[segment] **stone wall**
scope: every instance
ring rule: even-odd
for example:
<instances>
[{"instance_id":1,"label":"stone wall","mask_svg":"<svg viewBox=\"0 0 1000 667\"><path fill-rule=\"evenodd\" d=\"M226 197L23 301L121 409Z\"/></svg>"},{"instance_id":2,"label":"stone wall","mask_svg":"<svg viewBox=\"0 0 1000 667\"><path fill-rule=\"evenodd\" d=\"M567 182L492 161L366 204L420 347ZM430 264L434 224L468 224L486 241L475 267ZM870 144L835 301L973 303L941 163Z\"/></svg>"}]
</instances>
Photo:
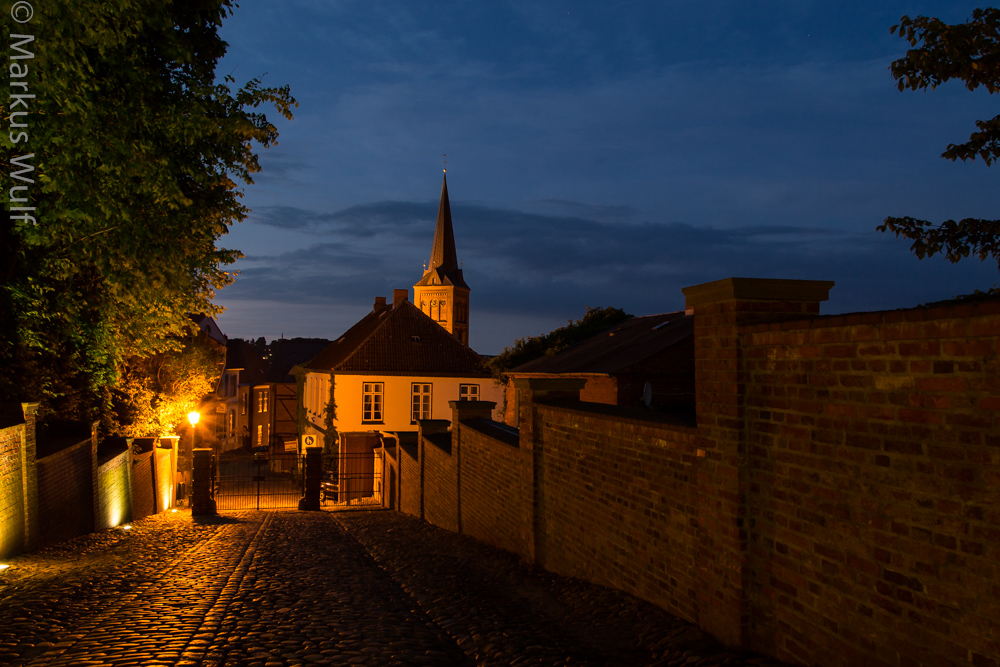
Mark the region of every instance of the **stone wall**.
<instances>
[{"instance_id":1,"label":"stone wall","mask_svg":"<svg viewBox=\"0 0 1000 667\"><path fill-rule=\"evenodd\" d=\"M692 525L699 517L695 429L663 423L646 422L588 410L588 403L576 403L571 406L536 404L534 409L542 426L535 442L541 441L543 476L538 492L545 510L539 527L545 543L538 563L550 571L589 580L645 598L686 619L698 618L698 592L702 590L699 533Z\"/></svg>"},{"instance_id":2,"label":"stone wall","mask_svg":"<svg viewBox=\"0 0 1000 667\"><path fill-rule=\"evenodd\" d=\"M463 421L459 415L459 443L457 448L461 454L461 512L462 532L483 541L516 553L526 560L533 560L534 551L533 509L532 504L533 473L532 451L521 448L516 439L501 440L488 432L479 420Z\"/></svg>"},{"instance_id":3,"label":"stone wall","mask_svg":"<svg viewBox=\"0 0 1000 667\"><path fill-rule=\"evenodd\" d=\"M44 546L94 531L95 524L95 500L93 441L88 439L37 460L38 486L39 546Z\"/></svg>"},{"instance_id":4,"label":"stone wall","mask_svg":"<svg viewBox=\"0 0 1000 667\"><path fill-rule=\"evenodd\" d=\"M400 477L415 499L402 509L424 517L423 508L434 506L435 516L447 516L453 478L458 530L512 551L548 569L626 590L692 621L730 645L754 649L794 663L833 667L853 665L1000 665L1000 453L1000 302L819 318L817 309L832 283L731 279L684 289L693 314L697 427L668 423L626 409L579 401L583 380L519 379L519 432L512 443L489 419L453 413L451 468L432 463L447 482L426 483L427 465L416 456Z\"/></svg>"},{"instance_id":5,"label":"stone wall","mask_svg":"<svg viewBox=\"0 0 1000 667\"><path fill-rule=\"evenodd\" d=\"M24 469L22 463L23 440L25 428L22 420L12 419L10 423L0 429L0 558L23 551L25 538L25 513L23 487L24 483Z\"/></svg>"},{"instance_id":6,"label":"stone wall","mask_svg":"<svg viewBox=\"0 0 1000 667\"><path fill-rule=\"evenodd\" d=\"M20 405L23 417L17 418L6 405L0 413L0 559L93 531L107 529L173 506L175 470L177 462L176 438L146 439L161 444L137 456L133 466L131 443L104 441L99 461L96 424L91 425L89 438L78 441L78 435L70 440L65 431L43 442L42 456L37 458L36 425L37 403ZM79 433L81 425L75 425L72 430ZM88 426L82 425L85 434Z\"/></svg>"},{"instance_id":7,"label":"stone wall","mask_svg":"<svg viewBox=\"0 0 1000 667\"><path fill-rule=\"evenodd\" d=\"M155 488L155 479L153 473L153 465L152 461L153 451L150 449L134 455L132 476L134 488L132 510L132 520L137 520L156 513Z\"/></svg>"},{"instance_id":8,"label":"stone wall","mask_svg":"<svg viewBox=\"0 0 1000 667\"><path fill-rule=\"evenodd\" d=\"M423 517L423 477L418 454L419 445L411 446L401 443L397 450L398 456L400 486L398 490L399 496L399 511L419 517Z\"/></svg>"},{"instance_id":9,"label":"stone wall","mask_svg":"<svg viewBox=\"0 0 1000 667\"><path fill-rule=\"evenodd\" d=\"M130 470L131 464L130 450L126 448L115 456L101 463L98 468L98 507L93 529L99 531L115 527L132 519L131 495L132 495Z\"/></svg>"},{"instance_id":10,"label":"stone wall","mask_svg":"<svg viewBox=\"0 0 1000 667\"><path fill-rule=\"evenodd\" d=\"M452 449L452 437L446 420L420 420L420 463L423 469L423 516L428 522L454 532L459 531L458 474L457 452Z\"/></svg>"},{"instance_id":11,"label":"stone wall","mask_svg":"<svg viewBox=\"0 0 1000 667\"><path fill-rule=\"evenodd\" d=\"M847 667L872 658L883 663L997 664L1000 652L1000 375L1000 303L849 315L742 328L741 332L746 379L746 428L749 448L750 576L748 587L753 644L786 659Z\"/></svg>"}]
</instances>

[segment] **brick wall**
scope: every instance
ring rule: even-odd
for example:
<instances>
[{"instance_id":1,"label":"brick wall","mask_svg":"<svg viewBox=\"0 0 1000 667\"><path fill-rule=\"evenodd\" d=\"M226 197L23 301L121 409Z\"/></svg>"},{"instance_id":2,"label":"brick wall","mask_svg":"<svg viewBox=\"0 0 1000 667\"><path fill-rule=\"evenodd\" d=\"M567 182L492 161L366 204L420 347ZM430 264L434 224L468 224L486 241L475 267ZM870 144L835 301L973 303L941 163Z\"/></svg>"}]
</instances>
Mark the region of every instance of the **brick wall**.
<instances>
[{"instance_id":1,"label":"brick wall","mask_svg":"<svg viewBox=\"0 0 1000 667\"><path fill-rule=\"evenodd\" d=\"M98 506L95 524L95 530L104 530L132 520L131 503L130 451L126 450L101 464L98 468Z\"/></svg>"},{"instance_id":2,"label":"brick wall","mask_svg":"<svg viewBox=\"0 0 1000 667\"><path fill-rule=\"evenodd\" d=\"M398 491L399 495L399 511L423 518L423 501L422 474L419 461L418 446L411 446L401 443L401 446L397 449L398 455L400 487Z\"/></svg>"},{"instance_id":3,"label":"brick wall","mask_svg":"<svg viewBox=\"0 0 1000 667\"><path fill-rule=\"evenodd\" d=\"M94 531L94 471L91 440L86 440L37 460L39 521L39 547Z\"/></svg>"},{"instance_id":4,"label":"brick wall","mask_svg":"<svg viewBox=\"0 0 1000 667\"><path fill-rule=\"evenodd\" d=\"M159 444L153 449L155 507L158 512L163 511L173 506L174 483L176 459L173 448L166 448Z\"/></svg>"},{"instance_id":5,"label":"brick wall","mask_svg":"<svg viewBox=\"0 0 1000 667\"><path fill-rule=\"evenodd\" d=\"M454 532L459 531L458 475L457 451L453 451L451 433L447 430L448 422L441 420L420 420L420 455L423 468L423 516L428 522Z\"/></svg>"},{"instance_id":6,"label":"brick wall","mask_svg":"<svg viewBox=\"0 0 1000 667\"><path fill-rule=\"evenodd\" d=\"M696 513L697 485L694 429L647 422L589 411L583 402L571 407L539 404L535 407L541 423L543 481L539 488L545 508L543 526L545 544L543 565L546 569L613 587L656 603L682 617L693 620L699 618L697 596L703 585L698 576L698 534L691 524Z\"/></svg>"},{"instance_id":7,"label":"brick wall","mask_svg":"<svg viewBox=\"0 0 1000 667\"><path fill-rule=\"evenodd\" d=\"M133 460L132 482L133 486L133 501L132 512L133 520L137 520L156 513L156 506L154 496L155 483L153 474L152 459L152 449L134 455Z\"/></svg>"},{"instance_id":8,"label":"brick wall","mask_svg":"<svg viewBox=\"0 0 1000 667\"><path fill-rule=\"evenodd\" d=\"M24 433L24 424L16 424L0 429L0 559L24 551L25 529L25 513L23 487L22 449L22 440Z\"/></svg>"},{"instance_id":9,"label":"brick wall","mask_svg":"<svg viewBox=\"0 0 1000 667\"><path fill-rule=\"evenodd\" d=\"M516 443L501 441L479 430L473 425L460 423L461 489L461 512L462 532L483 541L516 553L526 560L534 560L533 510L533 467L531 451L522 448Z\"/></svg>"},{"instance_id":10,"label":"brick wall","mask_svg":"<svg viewBox=\"0 0 1000 667\"><path fill-rule=\"evenodd\" d=\"M740 333L744 348L751 509L749 597L754 610L751 625L753 645L790 660L828 665L883 664L996 665L1000 656L1000 326L1000 303L851 315L743 328Z\"/></svg>"},{"instance_id":11,"label":"brick wall","mask_svg":"<svg viewBox=\"0 0 1000 667\"><path fill-rule=\"evenodd\" d=\"M458 462L460 530L508 549L548 569L620 588L695 622L728 644L750 648L791 662L826 667L857 665L1000 665L1000 302L819 318L818 307L832 283L731 279L684 290L693 313L697 428L656 421L621 408L578 401L582 380L517 379L520 433L515 446L470 427L456 412L452 451ZM426 485L423 506L437 503L437 485ZM422 485L419 467L414 467L403 484Z\"/></svg>"}]
</instances>

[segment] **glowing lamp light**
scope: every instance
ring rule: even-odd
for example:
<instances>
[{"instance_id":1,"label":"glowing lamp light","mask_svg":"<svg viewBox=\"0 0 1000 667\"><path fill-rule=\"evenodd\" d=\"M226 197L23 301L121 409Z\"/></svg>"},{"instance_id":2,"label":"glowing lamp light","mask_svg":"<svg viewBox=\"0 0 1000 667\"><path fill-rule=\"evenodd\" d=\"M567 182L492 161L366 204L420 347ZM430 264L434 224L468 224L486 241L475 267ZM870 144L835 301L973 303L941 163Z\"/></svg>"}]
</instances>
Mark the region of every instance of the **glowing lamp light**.
<instances>
[{"instance_id":1,"label":"glowing lamp light","mask_svg":"<svg viewBox=\"0 0 1000 667\"><path fill-rule=\"evenodd\" d=\"M122 530L127 531L131 530L132 527L131 524L125 524L121 526Z\"/></svg>"},{"instance_id":2,"label":"glowing lamp light","mask_svg":"<svg viewBox=\"0 0 1000 667\"><path fill-rule=\"evenodd\" d=\"M2 571L7 569L11 566L9 564L1 563L0 564L0 571Z\"/></svg>"},{"instance_id":3,"label":"glowing lamp light","mask_svg":"<svg viewBox=\"0 0 1000 667\"><path fill-rule=\"evenodd\" d=\"M199 422L200 418L200 414L195 411L188 413L187 417L192 427L193 427Z\"/></svg>"}]
</instances>

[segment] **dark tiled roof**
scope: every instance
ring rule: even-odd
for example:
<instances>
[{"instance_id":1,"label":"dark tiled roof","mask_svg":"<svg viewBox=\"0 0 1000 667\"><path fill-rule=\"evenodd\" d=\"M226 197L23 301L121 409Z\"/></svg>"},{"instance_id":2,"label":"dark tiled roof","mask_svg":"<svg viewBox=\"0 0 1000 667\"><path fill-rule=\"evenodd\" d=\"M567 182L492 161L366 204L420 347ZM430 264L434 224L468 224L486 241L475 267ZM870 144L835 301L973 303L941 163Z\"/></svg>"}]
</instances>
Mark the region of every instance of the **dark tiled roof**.
<instances>
[{"instance_id":1,"label":"dark tiled roof","mask_svg":"<svg viewBox=\"0 0 1000 667\"><path fill-rule=\"evenodd\" d=\"M304 364L316 356L330 344L330 340L322 339L296 338L292 339L281 339L271 343L272 356L266 378L268 382L293 382L296 378L290 373L294 366Z\"/></svg>"},{"instance_id":2,"label":"dark tiled roof","mask_svg":"<svg viewBox=\"0 0 1000 667\"><path fill-rule=\"evenodd\" d=\"M512 369L511 374L526 373L606 373L611 374L629 367L693 335L693 317L679 312L632 318L587 339L553 356L540 357Z\"/></svg>"},{"instance_id":3,"label":"dark tiled roof","mask_svg":"<svg viewBox=\"0 0 1000 667\"><path fill-rule=\"evenodd\" d=\"M438 324L408 301L403 301L394 306L386 306L369 314L352 327L340 338L317 355L305 366L310 369L349 373L486 377L490 375L478 354L461 343Z\"/></svg>"},{"instance_id":4,"label":"dark tiled roof","mask_svg":"<svg viewBox=\"0 0 1000 667\"><path fill-rule=\"evenodd\" d=\"M227 342L226 363L225 369L243 369L240 373L240 384L258 384L264 382L268 366L266 362L262 359L253 346L244 340L240 339L232 339Z\"/></svg>"}]
</instances>

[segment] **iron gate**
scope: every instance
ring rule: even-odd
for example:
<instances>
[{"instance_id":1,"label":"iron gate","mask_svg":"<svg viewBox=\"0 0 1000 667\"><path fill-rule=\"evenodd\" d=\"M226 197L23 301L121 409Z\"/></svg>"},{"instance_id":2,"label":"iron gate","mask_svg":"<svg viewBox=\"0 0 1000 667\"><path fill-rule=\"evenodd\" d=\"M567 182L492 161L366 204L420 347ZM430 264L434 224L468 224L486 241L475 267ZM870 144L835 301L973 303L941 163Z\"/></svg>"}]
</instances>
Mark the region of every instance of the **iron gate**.
<instances>
[{"instance_id":1,"label":"iron gate","mask_svg":"<svg viewBox=\"0 0 1000 667\"><path fill-rule=\"evenodd\" d=\"M297 452L285 453L264 452L252 453L243 452L235 453L228 452L218 460L214 487L217 510L295 508L304 494L304 472Z\"/></svg>"},{"instance_id":2,"label":"iron gate","mask_svg":"<svg viewBox=\"0 0 1000 667\"><path fill-rule=\"evenodd\" d=\"M379 506L383 505L383 466L381 452L370 451L342 452L338 455L324 456L324 473L321 488L321 503L328 507L332 500L333 505L332 509Z\"/></svg>"}]
</instances>

